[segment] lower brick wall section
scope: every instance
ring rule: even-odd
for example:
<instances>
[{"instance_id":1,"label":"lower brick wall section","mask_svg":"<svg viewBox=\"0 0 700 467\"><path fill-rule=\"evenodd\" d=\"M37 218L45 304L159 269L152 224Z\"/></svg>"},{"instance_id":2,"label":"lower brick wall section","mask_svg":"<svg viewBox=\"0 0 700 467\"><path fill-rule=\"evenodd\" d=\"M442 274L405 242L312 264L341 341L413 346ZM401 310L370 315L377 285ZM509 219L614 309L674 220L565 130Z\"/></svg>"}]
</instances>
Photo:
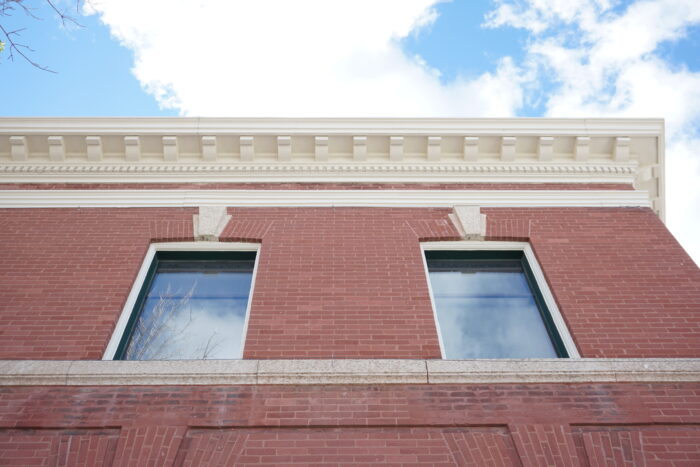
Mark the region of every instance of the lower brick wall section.
<instances>
[{"instance_id":1,"label":"lower brick wall section","mask_svg":"<svg viewBox=\"0 0 700 467\"><path fill-rule=\"evenodd\" d=\"M7 466L86 466L113 465L117 443L120 437L120 431L116 429L10 429L0 430L0 465Z\"/></svg>"},{"instance_id":2,"label":"lower brick wall section","mask_svg":"<svg viewBox=\"0 0 700 467\"><path fill-rule=\"evenodd\" d=\"M518 454L506 427L486 427L422 428L341 428L319 429L315 428L254 430L226 429L190 429L175 465L194 466L237 465L306 465L313 464L336 465L416 465L427 466L480 465L517 465Z\"/></svg>"},{"instance_id":3,"label":"lower brick wall section","mask_svg":"<svg viewBox=\"0 0 700 467\"><path fill-rule=\"evenodd\" d=\"M628 466L632 467L643 465L700 465L700 428L696 426L611 426L575 427L575 439L579 447L579 452L583 452L590 466Z\"/></svg>"},{"instance_id":4,"label":"lower brick wall section","mask_svg":"<svg viewBox=\"0 0 700 467\"><path fill-rule=\"evenodd\" d=\"M270 465L379 465L428 466L469 465L577 466L700 465L700 383L660 384L586 384L422 385L328 386L7 387L0 389L0 465L156 465L161 466Z\"/></svg>"},{"instance_id":5,"label":"lower brick wall section","mask_svg":"<svg viewBox=\"0 0 700 467\"><path fill-rule=\"evenodd\" d=\"M696 466L700 461L700 431L699 427L595 427L595 431L573 430L563 425L528 425L517 427L517 431L504 427L397 428L341 428L249 429L189 428L183 438L184 430L171 427L152 427L122 430L121 436L100 430L0 430L0 450L3 466L137 466L150 465L167 466L325 465L478 466L628 466L655 465ZM121 447L115 457L117 441Z\"/></svg>"}]
</instances>

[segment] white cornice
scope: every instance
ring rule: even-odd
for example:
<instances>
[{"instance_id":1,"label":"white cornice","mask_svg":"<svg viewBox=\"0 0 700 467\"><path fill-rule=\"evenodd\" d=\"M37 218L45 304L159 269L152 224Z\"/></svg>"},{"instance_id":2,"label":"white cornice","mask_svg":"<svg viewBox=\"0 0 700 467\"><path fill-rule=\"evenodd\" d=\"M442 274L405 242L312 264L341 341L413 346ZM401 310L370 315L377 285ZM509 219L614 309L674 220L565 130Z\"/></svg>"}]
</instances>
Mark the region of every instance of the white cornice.
<instances>
[{"instance_id":1,"label":"white cornice","mask_svg":"<svg viewBox=\"0 0 700 467\"><path fill-rule=\"evenodd\" d=\"M209 206L249 207L450 207L456 205L478 205L484 207L651 207L647 193L633 190L162 190L158 189L148 190L119 189L115 190L0 190L0 208L37 208L41 207L62 208L89 207L186 207Z\"/></svg>"},{"instance_id":2,"label":"white cornice","mask_svg":"<svg viewBox=\"0 0 700 467\"><path fill-rule=\"evenodd\" d=\"M664 204L664 121L659 119L357 119L192 118L0 118L0 183L117 183L126 181L138 183L168 183L186 180L200 182L392 182L529 183L625 183L647 192L654 210L663 218Z\"/></svg>"},{"instance_id":3,"label":"white cornice","mask_svg":"<svg viewBox=\"0 0 700 467\"><path fill-rule=\"evenodd\" d=\"M0 386L35 386L58 385L62 386L131 385L229 385L280 384L310 385L349 384L491 384L514 383L611 383L634 382L657 383L700 382L700 359L515 359L493 360L212 360L186 361L70 361L0 360Z\"/></svg>"}]
</instances>

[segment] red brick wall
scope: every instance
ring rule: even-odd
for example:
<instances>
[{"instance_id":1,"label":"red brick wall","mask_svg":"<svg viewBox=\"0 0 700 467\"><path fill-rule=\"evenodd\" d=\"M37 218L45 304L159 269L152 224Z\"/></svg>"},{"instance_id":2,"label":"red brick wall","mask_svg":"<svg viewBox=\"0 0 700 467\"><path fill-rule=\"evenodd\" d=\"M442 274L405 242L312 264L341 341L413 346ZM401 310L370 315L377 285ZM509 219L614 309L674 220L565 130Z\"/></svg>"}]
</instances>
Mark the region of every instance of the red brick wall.
<instances>
[{"instance_id":1,"label":"red brick wall","mask_svg":"<svg viewBox=\"0 0 700 467\"><path fill-rule=\"evenodd\" d=\"M588 384L562 384L313 386L35 387L8 387L0 389L0 457L2 465L198 465L349 465L512 465L535 466L662 465L691 466L700 465L700 385L696 383L658 384Z\"/></svg>"},{"instance_id":2,"label":"red brick wall","mask_svg":"<svg viewBox=\"0 0 700 467\"><path fill-rule=\"evenodd\" d=\"M449 209L320 208L230 208L233 219L223 234L223 240L263 242L244 356L250 358L440 358L439 350L418 241L455 239L457 234L447 217ZM529 239L583 357L700 357L700 271L649 209L629 208L525 208L516 209L486 209L489 239ZM127 209L0 209L0 359L100 359L150 241L191 240L193 209L159 209L135 208Z\"/></svg>"},{"instance_id":3,"label":"red brick wall","mask_svg":"<svg viewBox=\"0 0 700 467\"><path fill-rule=\"evenodd\" d=\"M224 238L239 238L238 230L248 223L265 220L270 223L264 237L243 358L440 358L439 346L417 234L458 236L442 210L320 208L315 209L231 209L235 220L223 234Z\"/></svg>"}]
</instances>

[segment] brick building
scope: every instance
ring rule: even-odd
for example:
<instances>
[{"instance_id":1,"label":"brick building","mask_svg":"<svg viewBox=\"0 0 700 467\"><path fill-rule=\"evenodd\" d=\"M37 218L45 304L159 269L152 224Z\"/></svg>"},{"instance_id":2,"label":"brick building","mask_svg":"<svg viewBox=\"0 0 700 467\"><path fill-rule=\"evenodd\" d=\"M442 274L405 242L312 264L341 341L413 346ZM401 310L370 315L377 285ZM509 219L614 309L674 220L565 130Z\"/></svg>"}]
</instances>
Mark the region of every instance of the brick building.
<instances>
[{"instance_id":1,"label":"brick building","mask_svg":"<svg viewBox=\"0 0 700 467\"><path fill-rule=\"evenodd\" d=\"M700 465L700 271L664 226L664 121L607 119L402 120L328 119L78 119L0 118L0 464L5 465L607 465Z\"/></svg>"}]
</instances>

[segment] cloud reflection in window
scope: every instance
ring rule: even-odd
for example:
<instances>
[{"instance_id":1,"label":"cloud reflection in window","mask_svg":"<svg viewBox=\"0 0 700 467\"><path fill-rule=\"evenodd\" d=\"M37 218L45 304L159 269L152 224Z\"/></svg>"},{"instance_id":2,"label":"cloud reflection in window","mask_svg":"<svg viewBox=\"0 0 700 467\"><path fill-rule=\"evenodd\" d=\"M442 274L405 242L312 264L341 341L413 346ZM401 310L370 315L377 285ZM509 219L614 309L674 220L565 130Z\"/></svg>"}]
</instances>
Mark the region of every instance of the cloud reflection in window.
<instances>
[{"instance_id":1,"label":"cloud reflection in window","mask_svg":"<svg viewBox=\"0 0 700 467\"><path fill-rule=\"evenodd\" d=\"M440 262L439 267L431 268L429 261L430 278L446 359L492 358L556 358L557 354L546 329L521 266L516 262L508 261L507 267L484 267L484 261L474 262L465 260Z\"/></svg>"}]
</instances>

